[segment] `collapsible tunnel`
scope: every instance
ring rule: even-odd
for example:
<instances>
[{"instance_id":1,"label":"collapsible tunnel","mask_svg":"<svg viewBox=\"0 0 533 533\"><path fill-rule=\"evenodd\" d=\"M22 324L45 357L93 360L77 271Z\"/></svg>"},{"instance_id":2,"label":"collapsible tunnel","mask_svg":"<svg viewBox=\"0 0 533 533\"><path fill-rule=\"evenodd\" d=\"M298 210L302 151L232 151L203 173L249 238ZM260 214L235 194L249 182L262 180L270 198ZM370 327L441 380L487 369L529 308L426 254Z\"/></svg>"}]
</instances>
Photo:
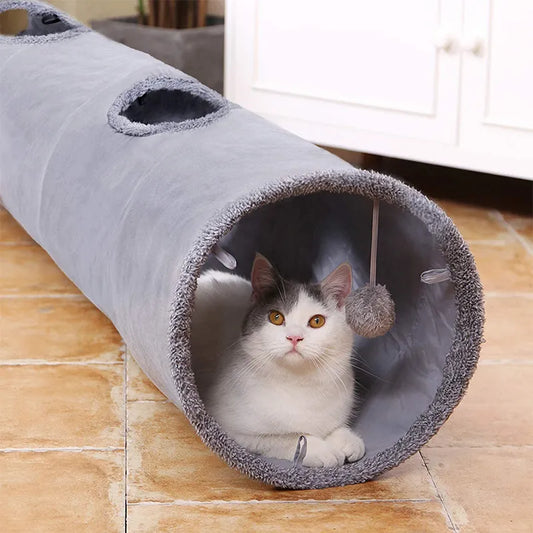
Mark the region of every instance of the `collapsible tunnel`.
<instances>
[{"instance_id":1,"label":"collapsible tunnel","mask_svg":"<svg viewBox=\"0 0 533 533\"><path fill-rule=\"evenodd\" d=\"M0 36L0 199L4 205L82 291L115 325L142 369L172 402L182 409L205 443L234 467L251 476L280 487L315 488L363 482L400 463L416 451L437 431L461 398L477 362L483 322L482 292L474 261L464 241L443 211L421 194L391 177L356 169L332 155L233 104L190 77L144 54L106 39L44 3L21 0L0 1L0 11L25 8L29 17L28 30L16 37ZM223 249L236 259L236 273L248 276L256 250L268 257L284 277L301 281L318 280L344 260L352 263L355 288L368 282L372 203L377 198L381 204L377 281L387 286L396 304L396 324L386 335L373 339L358 338L354 352L360 400L354 426L366 442L366 455L357 462L333 468L311 468L254 455L235 443L206 411L199 393L191 362L190 331L197 278L205 268L225 269L212 252Z\"/></svg>"}]
</instances>

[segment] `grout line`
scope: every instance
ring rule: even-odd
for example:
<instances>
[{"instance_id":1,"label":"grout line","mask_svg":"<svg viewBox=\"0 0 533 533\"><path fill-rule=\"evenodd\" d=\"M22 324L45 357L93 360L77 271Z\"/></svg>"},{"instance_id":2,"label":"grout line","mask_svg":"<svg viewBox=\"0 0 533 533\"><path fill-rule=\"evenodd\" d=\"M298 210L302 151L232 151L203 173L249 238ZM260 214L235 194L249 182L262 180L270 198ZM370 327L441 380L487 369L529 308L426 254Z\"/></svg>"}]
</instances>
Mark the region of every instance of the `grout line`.
<instances>
[{"instance_id":1,"label":"grout line","mask_svg":"<svg viewBox=\"0 0 533 533\"><path fill-rule=\"evenodd\" d=\"M533 299L533 292L529 292L525 291L522 292L518 291L513 292L513 291L508 292L502 291L503 292L497 291L488 291L484 293L485 298L509 298L507 297L520 298Z\"/></svg>"},{"instance_id":2,"label":"grout line","mask_svg":"<svg viewBox=\"0 0 533 533\"><path fill-rule=\"evenodd\" d=\"M511 450L524 449L533 449L533 444L525 444L519 445L503 444L499 445L491 444L467 445L456 445L452 444L444 445L440 445L426 444L424 448L431 449L455 449L453 450L462 449L484 449L488 450L507 449Z\"/></svg>"},{"instance_id":3,"label":"grout line","mask_svg":"<svg viewBox=\"0 0 533 533\"><path fill-rule=\"evenodd\" d=\"M208 500L204 501L198 500L175 500L167 502L148 501L130 502L128 506L189 506L208 505L212 506L235 505L254 505L297 504L333 504L337 505L342 504L365 503L425 503L434 501L435 500L424 498L418 499L327 499L323 500L313 499L289 500L269 500L271 499L259 500L255 499L251 500Z\"/></svg>"},{"instance_id":4,"label":"grout line","mask_svg":"<svg viewBox=\"0 0 533 533\"><path fill-rule=\"evenodd\" d=\"M124 532L127 533L128 507L128 435L128 370L127 365L129 356L126 344L123 341L122 345L123 351L123 362L124 376L123 380L124 408Z\"/></svg>"},{"instance_id":5,"label":"grout line","mask_svg":"<svg viewBox=\"0 0 533 533\"><path fill-rule=\"evenodd\" d=\"M436 483L425 459L421 451L419 449L418 453L420 456L433 486L437 496L440 502L444 512L447 518L447 520L451 528L454 533L458 533L459 531L457 527L452 519L451 515L445 503L441 493Z\"/></svg>"},{"instance_id":6,"label":"grout line","mask_svg":"<svg viewBox=\"0 0 533 533\"><path fill-rule=\"evenodd\" d=\"M123 447L110 446L108 447L101 447L83 446L81 447L72 447L28 448L6 448L0 449L0 453L35 453L58 452L76 452L94 451L98 452L119 451L124 451Z\"/></svg>"},{"instance_id":7,"label":"grout line","mask_svg":"<svg viewBox=\"0 0 533 533\"><path fill-rule=\"evenodd\" d=\"M31 293L29 294L0 294L0 299L39 299L52 298L56 299L65 298L80 300L88 300L83 294L79 293L65 293L43 294Z\"/></svg>"},{"instance_id":8,"label":"grout line","mask_svg":"<svg viewBox=\"0 0 533 533\"><path fill-rule=\"evenodd\" d=\"M528 254L533 255L533 249L526 239L520 235L512 225L508 222L505 219L501 212L495 210L494 217L514 238L519 241L528 253Z\"/></svg>"},{"instance_id":9,"label":"grout line","mask_svg":"<svg viewBox=\"0 0 533 533\"><path fill-rule=\"evenodd\" d=\"M130 404L135 403L172 403L171 401L165 398L161 399L140 399L138 400L134 399L128 400L129 405Z\"/></svg>"},{"instance_id":10,"label":"grout line","mask_svg":"<svg viewBox=\"0 0 533 533\"><path fill-rule=\"evenodd\" d=\"M56 361L34 360L25 360L21 361L13 360L8 360L4 361L0 361L0 366L90 366L99 365L110 366L123 365L122 361L97 361L92 360L84 361Z\"/></svg>"},{"instance_id":11,"label":"grout line","mask_svg":"<svg viewBox=\"0 0 533 533\"><path fill-rule=\"evenodd\" d=\"M466 240L466 242L470 247L470 245L481 246L499 246L501 247L505 246L510 243L509 242L504 240L498 239L473 239L469 240Z\"/></svg>"},{"instance_id":12,"label":"grout line","mask_svg":"<svg viewBox=\"0 0 533 533\"><path fill-rule=\"evenodd\" d=\"M484 360L480 358L478 365L481 366L485 366L508 365L529 366L533 365L533 360L525 359L486 359Z\"/></svg>"},{"instance_id":13,"label":"grout line","mask_svg":"<svg viewBox=\"0 0 533 533\"><path fill-rule=\"evenodd\" d=\"M3 241L5 242L0 242L0 246L32 246L36 245L38 246L36 242L28 241L19 241L21 242L13 241Z\"/></svg>"}]
</instances>

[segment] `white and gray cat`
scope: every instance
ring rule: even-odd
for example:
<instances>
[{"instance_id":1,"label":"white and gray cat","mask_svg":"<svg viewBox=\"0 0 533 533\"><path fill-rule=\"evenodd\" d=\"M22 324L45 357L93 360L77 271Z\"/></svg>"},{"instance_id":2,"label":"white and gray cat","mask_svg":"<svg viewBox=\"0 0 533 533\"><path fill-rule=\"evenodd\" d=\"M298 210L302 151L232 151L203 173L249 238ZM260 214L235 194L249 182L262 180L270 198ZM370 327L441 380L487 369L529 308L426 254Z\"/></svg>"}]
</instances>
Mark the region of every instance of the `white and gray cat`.
<instances>
[{"instance_id":1,"label":"white and gray cat","mask_svg":"<svg viewBox=\"0 0 533 533\"><path fill-rule=\"evenodd\" d=\"M350 359L355 335L346 322L344 302L351 290L352 278L350 264L342 264L318 284L300 284L283 280L264 256L257 254L252 268L251 282L237 275L210 270L199 277L191 335L193 363L200 391L209 412L233 439L251 451L265 456L292 460L301 434L307 438L307 453L303 461L305 466L334 466L358 460L364 453L364 441L347 426L353 406L354 378Z\"/></svg>"}]
</instances>

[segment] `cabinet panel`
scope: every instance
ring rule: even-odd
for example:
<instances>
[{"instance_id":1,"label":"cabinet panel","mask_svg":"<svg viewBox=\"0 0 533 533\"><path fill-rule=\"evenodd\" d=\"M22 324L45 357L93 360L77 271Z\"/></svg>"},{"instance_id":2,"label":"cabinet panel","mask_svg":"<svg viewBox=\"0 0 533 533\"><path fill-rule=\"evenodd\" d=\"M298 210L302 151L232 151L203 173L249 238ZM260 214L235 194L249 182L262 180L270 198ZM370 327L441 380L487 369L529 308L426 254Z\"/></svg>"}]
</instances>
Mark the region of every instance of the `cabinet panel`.
<instances>
[{"instance_id":1,"label":"cabinet panel","mask_svg":"<svg viewBox=\"0 0 533 533\"><path fill-rule=\"evenodd\" d=\"M335 141L327 136L327 124L359 136L364 131L452 144L456 143L459 76L459 54L448 54L434 44L442 28L457 33L461 24L461 0L407 0L400 2L393 0L333 0L329 2L314 0L257 0L253 1L227 0L227 33L226 95L241 105L280 123L296 119L303 126L294 132L316 142L331 144Z\"/></svg>"},{"instance_id":2,"label":"cabinet panel","mask_svg":"<svg viewBox=\"0 0 533 533\"><path fill-rule=\"evenodd\" d=\"M411 0L407 11L404 3L393 0L374 2L359 0L336 5L335 1L329 4L321 0L270 0L258 2L255 24L256 39L254 88L367 106L430 115L434 114L437 89L437 56L433 42L435 27L439 19L439 1Z\"/></svg>"},{"instance_id":3,"label":"cabinet panel","mask_svg":"<svg viewBox=\"0 0 533 533\"><path fill-rule=\"evenodd\" d=\"M460 145L464 148L480 154L496 154L508 158L510 169L518 168L521 175L533 176L533 31L533 3L529 0L472 0L465 3L464 28L464 46L462 68L462 92ZM480 44L477 52L471 50L468 44L476 41Z\"/></svg>"},{"instance_id":4,"label":"cabinet panel","mask_svg":"<svg viewBox=\"0 0 533 533\"><path fill-rule=\"evenodd\" d=\"M493 0L490 13L487 49L487 76L485 120L489 123L518 128L533 129L533 2L510 0Z\"/></svg>"}]
</instances>

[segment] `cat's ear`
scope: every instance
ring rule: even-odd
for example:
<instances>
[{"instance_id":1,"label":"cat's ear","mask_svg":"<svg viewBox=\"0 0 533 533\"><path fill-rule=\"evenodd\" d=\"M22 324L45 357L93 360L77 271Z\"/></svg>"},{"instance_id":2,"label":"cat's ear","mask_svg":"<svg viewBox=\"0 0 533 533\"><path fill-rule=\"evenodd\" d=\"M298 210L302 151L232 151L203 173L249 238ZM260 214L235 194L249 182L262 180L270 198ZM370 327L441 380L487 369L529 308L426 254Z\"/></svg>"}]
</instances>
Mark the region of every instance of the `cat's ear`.
<instances>
[{"instance_id":1,"label":"cat's ear","mask_svg":"<svg viewBox=\"0 0 533 533\"><path fill-rule=\"evenodd\" d=\"M251 276L252 294L255 301L260 300L264 294L272 291L277 285L277 274L274 268L268 260L261 253L256 253L252 268Z\"/></svg>"},{"instance_id":2,"label":"cat's ear","mask_svg":"<svg viewBox=\"0 0 533 533\"><path fill-rule=\"evenodd\" d=\"M328 299L332 299L337 302L339 308L343 306L348 295L350 294L352 286L352 272L351 265L347 263L343 263L325 278L320 284L322 294Z\"/></svg>"}]
</instances>

